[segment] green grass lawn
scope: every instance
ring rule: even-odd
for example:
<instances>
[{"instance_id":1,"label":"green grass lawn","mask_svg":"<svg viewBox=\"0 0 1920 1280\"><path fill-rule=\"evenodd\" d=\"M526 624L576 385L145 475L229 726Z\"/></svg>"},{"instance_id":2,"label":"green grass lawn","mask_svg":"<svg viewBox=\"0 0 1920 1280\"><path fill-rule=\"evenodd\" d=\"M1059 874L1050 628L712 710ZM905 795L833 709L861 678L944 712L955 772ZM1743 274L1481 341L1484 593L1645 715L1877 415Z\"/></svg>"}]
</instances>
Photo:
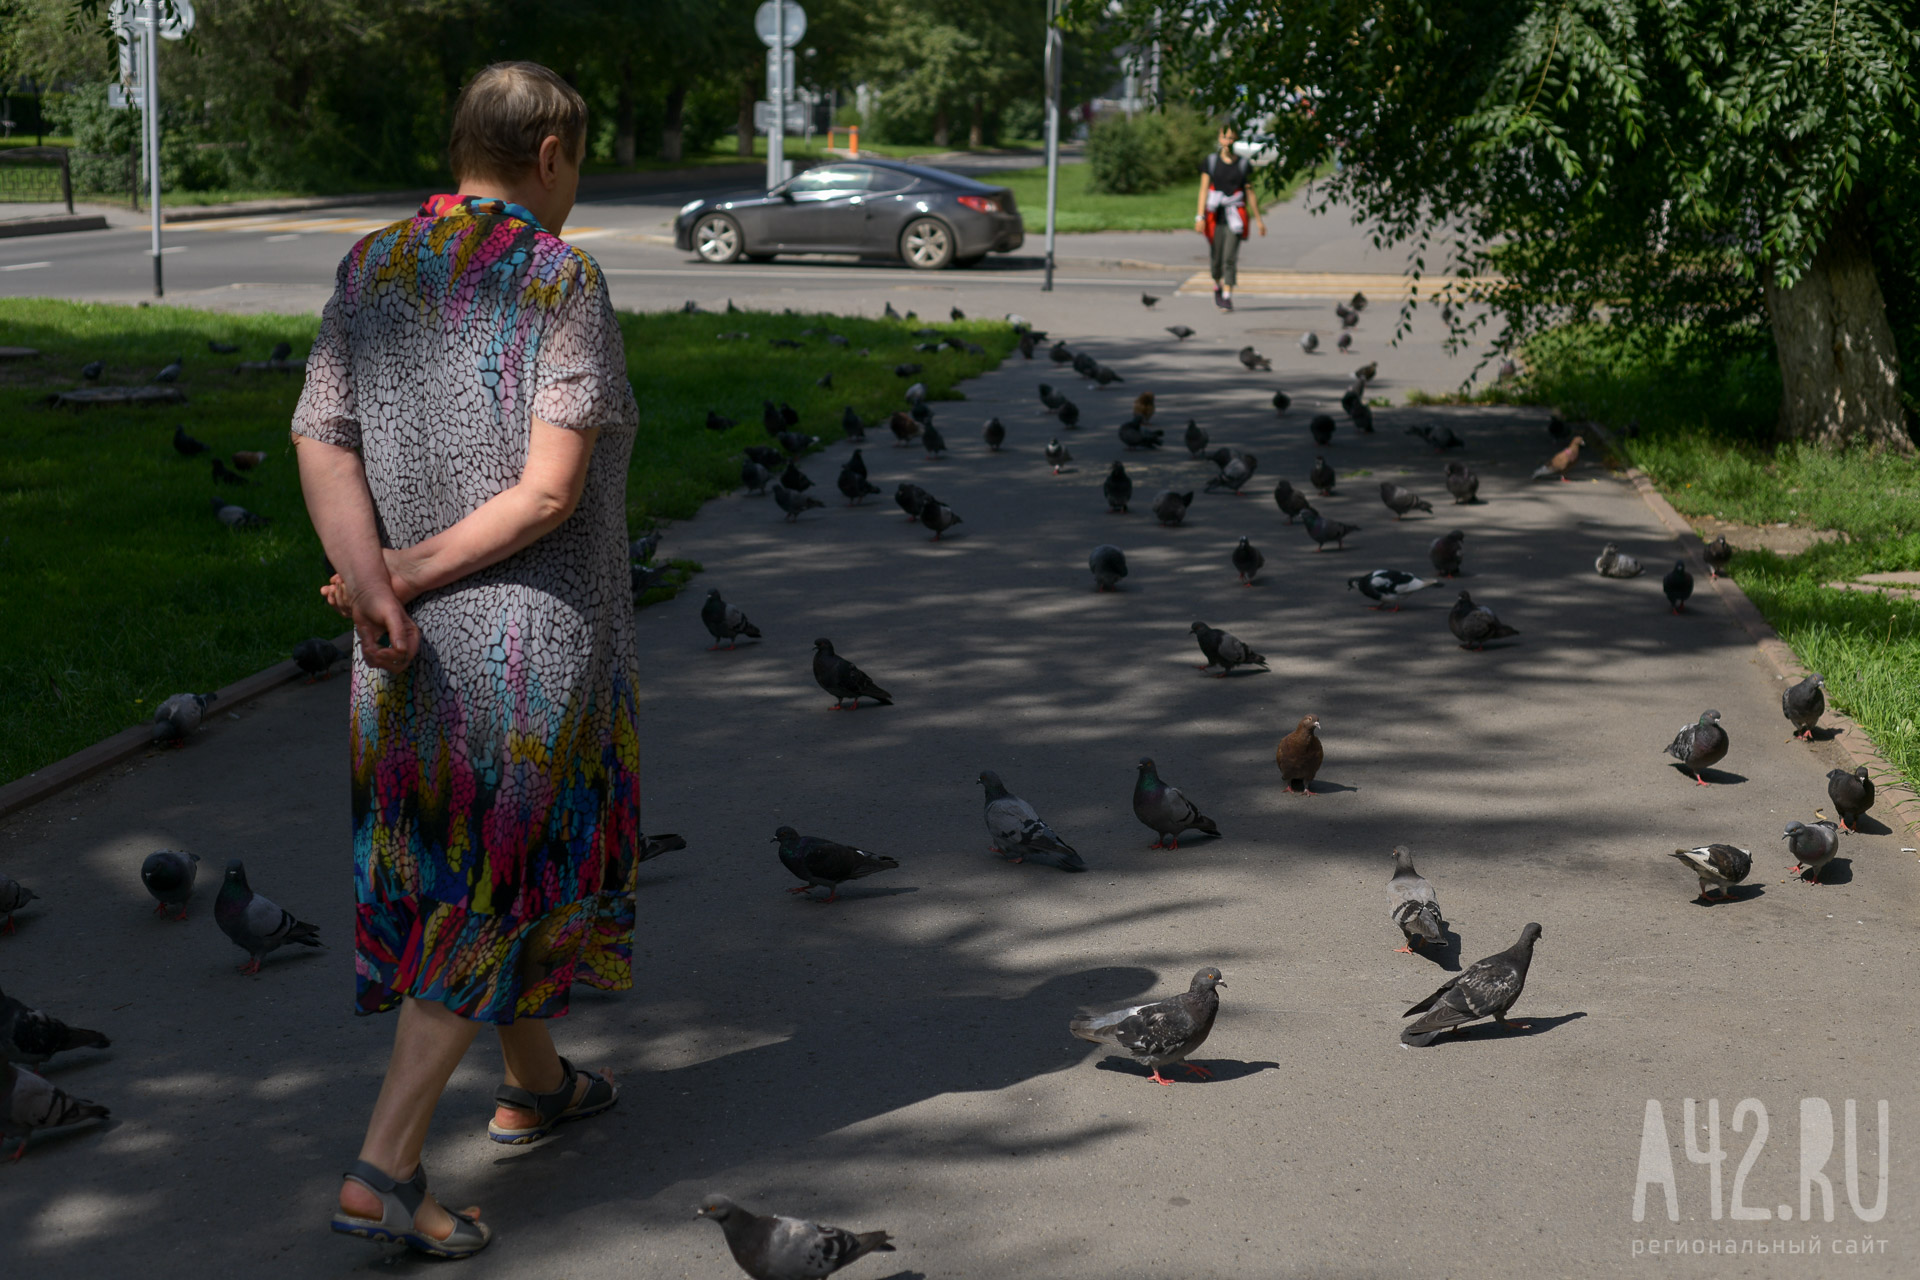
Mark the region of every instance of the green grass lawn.
<instances>
[{"instance_id":1,"label":"green grass lawn","mask_svg":"<svg viewBox=\"0 0 1920 1280\"><path fill-rule=\"evenodd\" d=\"M149 717L159 700L184 689L207 691L285 658L300 639L343 631L344 622L318 600L323 555L305 514L286 428L301 385L297 377L234 374L231 367L285 339L304 352L318 324L312 316L236 316L169 307L136 308L0 298L0 344L37 347L41 360L0 364L0 618L0 782L15 778ZM624 316L629 369L643 411L629 481L629 519L634 531L691 515L704 500L737 485L739 449L766 438L759 422L762 398L790 401L808 432L833 440L847 404L869 419L900 406L904 381L891 372L896 363L916 360L934 397L998 362L1013 345L1007 326L984 322L938 326L973 338L988 354L913 352L915 323L745 313ZM162 364L183 353L188 404L178 408L57 410L44 406L47 394L79 385L81 364L104 358L102 383L143 384ZM246 488L217 491L273 521L265 531L231 532L212 518L210 460L181 458L169 443L176 422L222 454L263 449L270 456ZM710 407L741 424L718 435L703 428ZM829 326L852 341L843 349L800 331ZM238 357L208 354L209 338L241 345ZM801 350L770 348L775 336L803 341ZM814 479L831 491L833 476L814 467ZM731 330L751 333L746 341L720 341ZM832 390L815 385L830 370Z\"/></svg>"}]
</instances>

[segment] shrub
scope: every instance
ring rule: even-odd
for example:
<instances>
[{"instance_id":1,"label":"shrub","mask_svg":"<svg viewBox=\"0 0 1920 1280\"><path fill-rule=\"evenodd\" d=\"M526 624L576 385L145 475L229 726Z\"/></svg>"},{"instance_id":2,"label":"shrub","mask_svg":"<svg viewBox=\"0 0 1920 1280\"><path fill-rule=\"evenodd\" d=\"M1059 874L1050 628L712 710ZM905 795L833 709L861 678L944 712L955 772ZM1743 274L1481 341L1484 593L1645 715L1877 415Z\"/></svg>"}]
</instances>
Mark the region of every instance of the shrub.
<instances>
[{"instance_id":1,"label":"shrub","mask_svg":"<svg viewBox=\"0 0 1920 1280\"><path fill-rule=\"evenodd\" d=\"M1158 191L1196 174L1216 138L1209 121L1186 107L1173 107L1132 117L1113 115L1097 121L1086 144L1092 191L1109 194L1139 194Z\"/></svg>"}]
</instances>

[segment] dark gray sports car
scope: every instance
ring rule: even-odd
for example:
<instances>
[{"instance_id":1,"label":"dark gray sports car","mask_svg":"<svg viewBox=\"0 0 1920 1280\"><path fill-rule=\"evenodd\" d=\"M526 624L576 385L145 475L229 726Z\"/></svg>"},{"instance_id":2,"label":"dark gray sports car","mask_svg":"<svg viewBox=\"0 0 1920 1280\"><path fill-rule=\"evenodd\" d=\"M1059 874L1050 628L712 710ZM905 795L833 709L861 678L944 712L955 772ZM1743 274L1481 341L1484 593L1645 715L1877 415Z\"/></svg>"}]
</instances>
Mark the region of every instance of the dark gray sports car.
<instances>
[{"instance_id":1,"label":"dark gray sports car","mask_svg":"<svg viewBox=\"0 0 1920 1280\"><path fill-rule=\"evenodd\" d=\"M1011 191L942 170L890 161L864 159L825 164L800 173L771 191L695 201L683 207L676 221L676 245L710 263L730 263L742 257L761 262L781 253L833 253L896 257L915 268L929 270L976 263L989 252L1009 252L1022 246L1025 231Z\"/></svg>"}]
</instances>

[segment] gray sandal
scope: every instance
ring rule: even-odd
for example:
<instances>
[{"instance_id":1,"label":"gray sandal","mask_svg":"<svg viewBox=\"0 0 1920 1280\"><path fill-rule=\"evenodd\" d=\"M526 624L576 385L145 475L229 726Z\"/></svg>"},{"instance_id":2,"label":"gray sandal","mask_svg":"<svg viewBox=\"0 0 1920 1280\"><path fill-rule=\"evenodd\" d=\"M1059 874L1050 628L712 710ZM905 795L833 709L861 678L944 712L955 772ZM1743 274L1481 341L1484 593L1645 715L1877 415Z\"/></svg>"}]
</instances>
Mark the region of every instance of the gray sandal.
<instances>
[{"instance_id":1,"label":"gray sandal","mask_svg":"<svg viewBox=\"0 0 1920 1280\"><path fill-rule=\"evenodd\" d=\"M415 1228L414 1217L427 1196L427 1175L423 1162L411 1179L401 1182L366 1161L356 1160L344 1177L361 1185L380 1197L384 1210L381 1219L361 1218L337 1209L330 1224L333 1231L375 1241L401 1243L420 1253L442 1259L467 1258L489 1245L492 1231L474 1217L447 1209L455 1225L445 1240L436 1239Z\"/></svg>"},{"instance_id":2,"label":"gray sandal","mask_svg":"<svg viewBox=\"0 0 1920 1280\"><path fill-rule=\"evenodd\" d=\"M505 1128L494 1122L488 1123L489 1134L494 1142L511 1145L529 1143L547 1135L559 1124L596 1115L613 1107L618 1100L618 1087L605 1077L579 1070L564 1056L559 1061L564 1074L562 1084L553 1091L539 1094L503 1083L496 1092L496 1105L535 1113L538 1119L537 1125L522 1129ZM589 1080L588 1086L577 1104L572 1101L578 1082L583 1076Z\"/></svg>"}]
</instances>

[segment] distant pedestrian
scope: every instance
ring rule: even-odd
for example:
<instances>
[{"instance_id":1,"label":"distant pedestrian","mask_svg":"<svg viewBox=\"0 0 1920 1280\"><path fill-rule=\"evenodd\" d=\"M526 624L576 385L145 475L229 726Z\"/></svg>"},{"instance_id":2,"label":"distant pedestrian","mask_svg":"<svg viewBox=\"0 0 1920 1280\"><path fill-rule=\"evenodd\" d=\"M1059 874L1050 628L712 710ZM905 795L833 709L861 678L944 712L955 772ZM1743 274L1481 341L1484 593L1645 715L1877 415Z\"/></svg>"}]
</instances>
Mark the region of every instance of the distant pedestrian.
<instances>
[{"instance_id":1,"label":"distant pedestrian","mask_svg":"<svg viewBox=\"0 0 1920 1280\"><path fill-rule=\"evenodd\" d=\"M1232 311L1232 291L1237 283L1237 260L1240 241L1248 236L1250 216L1263 237L1267 230L1254 193L1249 184L1251 161L1234 155L1235 130L1231 124L1223 124L1218 135L1219 150L1203 162L1195 224L1209 240L1215 304L1225 310Z\"/></svg>"}]
</instances>

